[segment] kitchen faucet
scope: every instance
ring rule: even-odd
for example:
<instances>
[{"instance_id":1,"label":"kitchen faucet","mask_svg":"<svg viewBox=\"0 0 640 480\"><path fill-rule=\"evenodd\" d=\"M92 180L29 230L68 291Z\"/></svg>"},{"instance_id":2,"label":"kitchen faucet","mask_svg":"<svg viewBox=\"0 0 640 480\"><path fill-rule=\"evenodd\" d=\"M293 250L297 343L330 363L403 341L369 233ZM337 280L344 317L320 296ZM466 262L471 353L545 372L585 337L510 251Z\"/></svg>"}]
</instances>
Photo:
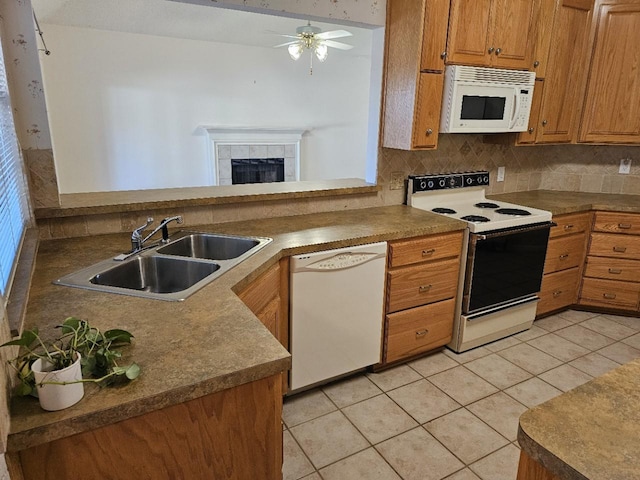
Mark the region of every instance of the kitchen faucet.
<instances>
[{"instance_id":1,"label":"kitchen faucet","mask_svg":"<svg viewBox=\"0 0 640 480\"><path fill-rule=\"evenodd\" d=\"M174 220L179 224L183 224L183 219L180 215L176 216L164 218L156 228L144 238L142 236L142 232L153 223L154 219L152 217L148 217L145 224L135 229L132 233L131 239L132 247L131 253L138 252L144 248L144 243L148 240L160 230L162 230L162 236L161 243L167 243L169 239L167 224Z\"/></svg>"}]
</instances>

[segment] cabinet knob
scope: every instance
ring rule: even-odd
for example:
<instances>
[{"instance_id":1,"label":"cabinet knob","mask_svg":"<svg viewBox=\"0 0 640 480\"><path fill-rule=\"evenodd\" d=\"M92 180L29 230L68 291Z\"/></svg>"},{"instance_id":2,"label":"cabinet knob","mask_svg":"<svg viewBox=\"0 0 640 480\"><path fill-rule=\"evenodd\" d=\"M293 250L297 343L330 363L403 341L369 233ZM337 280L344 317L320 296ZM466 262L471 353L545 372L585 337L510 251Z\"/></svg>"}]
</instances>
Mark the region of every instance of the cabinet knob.
<instances>
[{"instance_id":1,"label":"cabinet knob","mask_svg":"<svg viewBox=\"0 0 640 480\"><path fill-rule=\"evenodd\" d=\"M563 260L569 257L569 254L567 253L563 254L562 253L559 257L560 260Z\"/></svg>"},{"instance_id":2,"label":"cabinet knob","mask_svg":"<svg viewBox=\"0 0 640 480\"><path fill-rule=\"evenodd\" d=\"M495 51L496 56L501 55L499 54L503 51L502 50L501 48L497 48Z\"/></svg>"},{"instance_id":3,"label":"cabinet knob","mask_svg":"<svg viewBox=\"0 0 640 480\"><path fill-rule=\"evenodd\" d=\"M614 252L619 253L625 253L627 248L625 247L618 246L614 246L613 249Z\"/></svg>"},{"instance_id":4,"label":"cabinet knob","mask_svg":"<svg viewBox=\"0 0 640 480\"><path fill-rule=\"evenodd\" d=\"M621 274L622 272L622 270L621 269L613 268L609 268L608 271L611 274Z\"/></svg>"},{"instance_id":5,"label":"cabinet knob","mask_svg":"<svg viewBox=\"0 0 640 480\"><path fill-rule=\"evenodd\" d=\"M538 67L540 64L540 62L538 61L534 61L533 65L534 67Z\"/></svg>"},{"instance_id":6,"label":"cabinet knob","mask_svg":"<svg viewBox=\"0 0 640 480\"><path fill-rule=\"evenodd\" d=\"M614 299L616 298L616 294L608 293L604 293L603 296L606 299Z\"/></svg>"},{"instance_id":7,"label":"cabinet knob","mask_svg":"<svg viewBox=\"0 0 640 480\"><path fill-rule=\"evenodd\" d=\"M447 52L445 51L444 51L440 54L440 58L443 60L445 60L447 56Z\"/></svg>"},{"instance_id":8,"label":"cabinet knob","mask_svg":"<svg viewBox=\"0 0 640 480\"><path fill-rule=\"evenodd\" d=\"M415 334L416 338L419 338L424 336L428 334L428 330L426 329L422 329L424 330L417 331Z\"/></svg>"},{"instance_id":9,"label":"cabinet knob","mask_svg":"<svg viewBox=\"0 0 640 480\"><path fill-rule=\"evenodd\" d=\"M619 223L618 226L619 229L631 229L632 227L632 225L631 224L627 224Z\"/></svg>"},{"instance_id":10,"label":"cabinet knob","mask_svg":"<svg viewBox=\"0 0 640 480\"><path fill-rule=\"evenodd\" d=\"M564 229L565 231L570 230L574 228L574 225L572 224L568 224L564 226Z\"/></svg>"},{"instance_id":11,"label":"cabinet knob","mask_svg":"<svg viewBox=\"0 0 640 480\"><path fill-rule=\"evenodd\" d=\"M546 126L548 123L548 121L547 120L543 120L542 122L542 126Z\"/></svg>"},{"instance_id":12,"label":"cabinet knob","mask_svg":"<svg viewBox=\"0 0 640 480\"><path fill-rule=\"evenodd\" d=\"M425 257L432 255L434 252L435 254L436 249L429 249L427 250L423 250L422 252L422 256Z\"/></svg>"},{"instance_id":13,"label":"cabinet knob","mask_svg":"<svg viewBox=\"0 0 640 480\"><path fill-rule=\"evenodd\" d=\"M557 290L555 291L554 291L552 295L553 295L553 298L557 298L558 297L562 294L562 290Z\"/></svg>"},{"instance_id":14,"label":"cabinet knob","mask_svg":"<svg viewBox=\"0 0 640 480\"><path fill-rule=\"evenodd\" d=\"M430 128L426 130L426 135L429 136L433 134L433 129Z\"/></svg>"},{"instance_id":15,"label":"cabinet knob","mask_svg":"<svg viewBox=\"0 0 640 480\"><path fill-rule=\"evenodd\" d=\"M488 53L491 54L493 53L495 49L493 48L495 47L491 47L488 49Z\"/></svg>"},{"instance_id":16,"label":"cabinet knob","mask_svg":"<svg viewBox=\"0 0 640 480\"><path fill-rule=\"evenodd\" d=\"M528 130L528 133L531 134L533 133L535 129L532 127L531 126Z\"/></svg>"},{"instance_id":17,"label":"cabinet knob","mask_svg":"<svg viewBox=\"0 0 640 480\"><path fill-rule=\"evenodd\" d=\"M428 285L424 285L419 287L419 293L425 293L429 291L432 287L432 285L430 284Z\"/></svg>"}]
</instances>

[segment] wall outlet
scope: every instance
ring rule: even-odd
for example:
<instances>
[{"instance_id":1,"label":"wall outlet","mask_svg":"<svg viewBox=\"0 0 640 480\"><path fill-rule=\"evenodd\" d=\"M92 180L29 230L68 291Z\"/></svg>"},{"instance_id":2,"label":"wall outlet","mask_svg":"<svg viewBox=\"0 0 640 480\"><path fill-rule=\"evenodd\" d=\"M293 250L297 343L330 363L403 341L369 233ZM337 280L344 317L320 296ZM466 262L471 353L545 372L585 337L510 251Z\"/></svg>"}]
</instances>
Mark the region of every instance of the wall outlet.
<instances>
[{"instance_id":1,"label":"wall outlet","mask_svg":"<svg viewBox=\"0 0 640 480\"><path fill-rule=\"evenodd\" d=\"M389 189L392 190L399 190L403 189L404 185L404 172L392 172L390 181L389 185Z\"/></svg>"},{"instance_id":2,"label":"wall outlet","mask_svg":"<svg viewBox=\"0 0 640 480\"><path fill-rule=\"evenodd\" d=\"M497 182L503 182L505 178L505 167L503 166L499 167L498 166L497 177Z\"/></svg>"},{"instance_id":3,"label":"wall outlet","mask_svg":"<svg viewBox=\"0 0 640 480\"><path fill-rule=\"evenodd\" d=\"M622 174L630 174L631 164L632 161L631 158L625 158L620 160L619 173Z\"/></svg>"}]
</instances>

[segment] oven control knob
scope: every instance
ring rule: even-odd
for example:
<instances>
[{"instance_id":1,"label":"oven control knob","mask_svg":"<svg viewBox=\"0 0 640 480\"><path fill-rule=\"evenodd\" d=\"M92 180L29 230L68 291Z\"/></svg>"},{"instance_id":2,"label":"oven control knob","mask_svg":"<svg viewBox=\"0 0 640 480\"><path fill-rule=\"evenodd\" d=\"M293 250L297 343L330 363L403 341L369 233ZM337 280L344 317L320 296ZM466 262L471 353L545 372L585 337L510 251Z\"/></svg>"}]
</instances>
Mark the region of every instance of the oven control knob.
<instances>
[{"instance_id":1,"label":"oven control knob","mask_svg":"<svg viewBox=\"0 0 640 480\"><path fill-rule=\"evenodd\" d=\"M469 177L466 178L466 182L469 186L470 185L473 183L473 178Z\"/></svg>"},{"instance_id":2,"label":"oven control knob","mask_svg":"<svg viewBox=\"0 0 640 480\"><path fill-rule=\"evenodd\" d=\"M454 187L456 182L455 181L455 180L452 176L449 180L449 185L450 187Z\"/></svg>"},{"instance_id":3,"label":"oven control knob","mask_svg":"<svg viewBox=\"0 0 640 480\"><path fill-rule=\"evenodd\" d=\"M483 179L484 182L487 186L489 183L489 178L488 176L484 176Z\"/></svg>"},{"instance_id":4,"label":"oven control knob","mask_svg":"<svg viewBox=\"0 0 640 480\"><path fill-rule=\"evenodd\" d=\"M439 182L439 186L441 187L445 187L445 180L443 179L442 178Z\"/></svg>"},{"instance_id":5,"label":"oven control knob","mask_svg":"<svg viewBox=\"0 0 640 480\"><path fill-rule=\"evenodd\" d=\"M427 184L429 188L433 188L434 187L434 183L431 179Z\"/></svg>"},{"instance_id":6,"label":"oven control knob","mask_svg":"<svg viewBox=\"0 0 640 480\"><path fill-rule=\"evenodd\" d=\"M425 181L421 181L420 183L420 187L421 189L425 189L427 184Z\"/></svg>"}]
</instances>

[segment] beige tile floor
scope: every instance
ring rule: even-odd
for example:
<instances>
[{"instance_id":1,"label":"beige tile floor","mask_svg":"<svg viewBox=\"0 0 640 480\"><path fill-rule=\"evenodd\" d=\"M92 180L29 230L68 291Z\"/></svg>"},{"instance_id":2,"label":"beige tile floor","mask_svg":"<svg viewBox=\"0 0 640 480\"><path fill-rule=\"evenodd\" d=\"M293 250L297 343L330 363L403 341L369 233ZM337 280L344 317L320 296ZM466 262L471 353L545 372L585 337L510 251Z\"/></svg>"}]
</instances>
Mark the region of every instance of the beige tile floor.
<instances>
[{"instance_id":1,"label":"beige tile floor","mask_svg":"<svg viewBox=\"0 0 640 480\"><path fill-rule=\"evenodd\" d=\"M605 315L570 310L535 322L530 330L461 354L445 350L379 373L361 374L286 398L283 411L284 431L284 455L283 476L285 480L442 480L515 480L520 449L516 440L519 416L529 408L550 399L618 366L640 356L640 318Z\"/></svg>"}]
</instances>

